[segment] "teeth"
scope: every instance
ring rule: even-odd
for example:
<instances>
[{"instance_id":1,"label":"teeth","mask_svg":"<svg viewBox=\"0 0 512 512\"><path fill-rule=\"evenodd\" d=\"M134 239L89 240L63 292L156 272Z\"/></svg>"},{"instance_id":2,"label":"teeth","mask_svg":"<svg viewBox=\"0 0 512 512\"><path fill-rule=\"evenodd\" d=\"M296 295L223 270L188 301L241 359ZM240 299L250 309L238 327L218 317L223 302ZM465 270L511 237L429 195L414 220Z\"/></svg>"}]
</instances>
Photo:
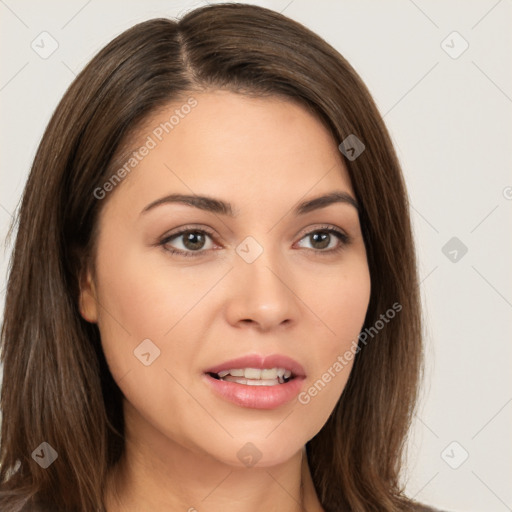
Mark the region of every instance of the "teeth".
<instances>
[{"instance_id":1,"label":"teeth","mask_svg":"<svg viewBox=\"0 0 512 512\"><path fill-rule=\"evenodd\" d=\"M280 372L283 369L272 368L274 369L265 369L261 370L261 379L274 379L278 377Z\"/></svg>"},{"instance_id":2,"label":"teeth","mask_svg":"<svg viewBox=\"0 0 512 512\"><path fill-rule=\"evenodd\" d=\"M269 386L278 385L281 383L276 379L249 379L234 377L229 375L222 379L222 380L230 382L252 386Z\"/></svg>"},{"instance_id":3,"label":"teeth","mask_svg":"<svg viewBox=\"0 0 512 512\"><path fill-rule=\"evenodd\" d=\"M245 378L250 379L260 379L262 375L262 370L260 369L251 368L247 368L244 370L244 374Z\"/></svg>"},{"instance_id":4,"label":"teeth","mask_svg":"<svg viewBox=\"0 0 512 512\"><path fill-rule=\"evenodd\" d=\"M277 385L280 383L275 379L271 379L267 380L265 379L262 379L258 380L247 380L246 384L248 385L257 386L268 386Z\"/></svg>"},{"instance_id":5,"label":"teeth","mask_svg":"<svg viewBox=\"0 0 512 512\"><path fill-rule=\"evenodd\" d=\"M250 385L273 385L279 383L283 383L285 379L290 379L292 372L283 368L260 369L254 368L244 368L242 369L235 369L225 370L218 372L218 376L220 379Z\"/></svg>"},{"instance_id":6,"label":"teeth","mask_svg":"<svg viewBox=\"0 0 512 512\"><path fill-rule=\"evenodd\" d=\"M247 379L243 378L231 377L233 376L229 375L228 376L220 380L242 384L247 384Z\"/></svg>"}]
</instances>

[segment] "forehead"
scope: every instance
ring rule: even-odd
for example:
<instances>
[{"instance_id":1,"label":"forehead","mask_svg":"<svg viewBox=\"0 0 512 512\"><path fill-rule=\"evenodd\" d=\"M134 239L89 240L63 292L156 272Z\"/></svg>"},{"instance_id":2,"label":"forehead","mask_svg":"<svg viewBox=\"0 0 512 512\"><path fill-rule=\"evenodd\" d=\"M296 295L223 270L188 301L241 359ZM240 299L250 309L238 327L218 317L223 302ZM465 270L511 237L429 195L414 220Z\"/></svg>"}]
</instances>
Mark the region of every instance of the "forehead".
<instances>
[{"instance_id":1,"label":"forehead","mask_svg":"<svg viewBox=\"0 0 512 512\"><path fill-rule=\"evenodd\" d=\"M275 201L277 195L298 200L314 188L316 193L340 188L352 193L351 183L335 140L330 132L318 118L303 106L279 97L252 97L225 91L190 94L188 98L170 103L147 118L132 139L130 150L140 154L134 166L126 166L129 171L120 188L125 188L132 201L143 197L149 201L157 193L162 195L173 191L239 198L236 204L248 204L248 198L257 195L262 200Z\"/></svg>"}]
</instances>

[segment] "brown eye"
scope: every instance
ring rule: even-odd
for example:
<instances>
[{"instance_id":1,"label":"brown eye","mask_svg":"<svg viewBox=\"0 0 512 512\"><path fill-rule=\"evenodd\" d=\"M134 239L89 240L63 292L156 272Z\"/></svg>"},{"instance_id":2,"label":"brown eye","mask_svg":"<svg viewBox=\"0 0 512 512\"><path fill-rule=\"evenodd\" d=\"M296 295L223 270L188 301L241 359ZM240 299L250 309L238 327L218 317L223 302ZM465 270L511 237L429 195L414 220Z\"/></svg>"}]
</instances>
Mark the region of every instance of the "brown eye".
<instances>
[{"instance_id":1,"label":"brown eye","mask_svg":"<svg viewBox=\"0 0 512 512\"><path fill-rule=\"evenodd\" d=\"M204 248L207 242L213 235L203 230L194 229L194 230L189 229L187 230L183 230L172 235L164 238L160 243L166 250L174 254L179 254L185 256L195 256L203 253L210 249L212 244L208 247Z\"/></svg>"},{"instance_id":2,"label":"brown eye","mask_svg":"<svg viewBox=\"0 0 512 512\"><path fill-rule=\"evenodd\" d=\"M202 249L205 244L205 237L203 233L199 232L190 232L181 235L183 238L183 244L187 249L191 250L195 250Z\"/></svg>"},{"instance_id":3,"label":"brown eye","mask_svg":"<svg viewBox=\"0 0 512 512\"><path fill-rule=\"evenodd\" d=\"M311 249L322 253L331 253L340 250L349 243L349 237L337 229L329 228L327 229L317 229L306 234L301 240L308 240L311 245Z\"/></svg>"}]
</instances>

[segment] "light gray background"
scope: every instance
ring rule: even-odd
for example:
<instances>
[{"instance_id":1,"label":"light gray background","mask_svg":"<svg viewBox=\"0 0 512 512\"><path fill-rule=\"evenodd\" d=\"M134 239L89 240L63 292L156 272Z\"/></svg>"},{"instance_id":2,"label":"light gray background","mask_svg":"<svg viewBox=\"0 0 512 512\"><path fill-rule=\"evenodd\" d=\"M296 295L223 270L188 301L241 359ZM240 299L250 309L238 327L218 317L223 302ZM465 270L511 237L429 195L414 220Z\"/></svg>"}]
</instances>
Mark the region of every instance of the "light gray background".
<instances>
[{"instance_id":1,"label":"light gray background","mask_svg":"<svg viewBox=\"0 0 512 512\"><path fill-rule=\"evenodd\" d=\"M413 220L418 249L427 347L427 372L422 401L411 436L406 493L428 504L454 511L512 511L512 440L511 331L512 288L511 283L512 133L511 0L445 1L422 0L310 2L304 0L251 2L280 11L321 35L349 60L369 87L390 130L404 169L411 199ZM0 51L1 161L0 234L4 237L21 194L32 159L47 122L70 82L97 51L122 31L136 23L154 17L175 17L203 2L73 0L40 2L0 0ZM48 31L60 46L51 56L44 60L31 47L32 40L42 48L42 31ZM3 254L0 288L3 306L9 248ZM465 256L456 246L441 250L453 236L469 249ZM457 58L451 58L464 48L464 41L451 33L456 30L470 47ZM453 469L467 453L470 457L457 469Z\"/></svg>"}]
</instances>

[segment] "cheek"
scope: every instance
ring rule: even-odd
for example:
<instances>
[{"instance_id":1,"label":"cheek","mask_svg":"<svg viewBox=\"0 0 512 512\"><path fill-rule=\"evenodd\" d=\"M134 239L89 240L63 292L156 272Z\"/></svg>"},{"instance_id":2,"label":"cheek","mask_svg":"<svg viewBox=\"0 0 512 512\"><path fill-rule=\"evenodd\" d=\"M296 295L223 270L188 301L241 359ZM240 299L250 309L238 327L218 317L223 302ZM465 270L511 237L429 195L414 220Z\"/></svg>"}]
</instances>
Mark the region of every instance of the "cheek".
<instances>
[{"instance_id":1,"label":"cheek","mask_svg":"<svg viewBox=\"0 0 512 512\"><path fill-rule=\"evenodd\" d=\"M122 377L131 369L140 369L141 363L139 355L150 352L150 360L161 363L168 354L164 347L174 328L184 316L193 304L199 300L200 294L188 276L185 284L185 276L176 271L171 274L169 268L164 266L161 259L158 264L152 263L152 251L114 234L109 238L107 232L98 252L97 275L99 285L99 318L98 322L104 351L114 377Z\"/></svg>"},{"instance_id":2,"label":"cheek","mask_svg":"<svg viewBox=\"0 0 512 512\"><path fill-rule=\"evenodd\" d=\"M202 418L200 407L195 407L191 396L184 390L190 387L183 369L188 368L199 350L190 329L195 306L218 277L210 276L211 283L189 272L185 273L162 264L162 257L156 259L143 250L130 248L119 244L105 244L98 260L97 277L101 285L99 300L101 304L99 325L103 350L113 377L132 408L150 424L160 425L162 431L173 432L175 438L182 429L183 419L172 411L189 411L190 423Z\"/></svg>"},{"instance_id":3,"label":"cheek","mask_svg":"<svg viewBox=\"0 0 512 512\"><path fill-rule=\"evenodd\" d=\"M314 289L315 293L309 293L311 308L322 321L323 328L318 330L314 349L309 351L312 366L315 370L313 375L309 375L305 389L298 397L297 407L302 408L302 412L309 420L311 435L315 435L326 422L342 393L352 369L358 348L358 338L363 326L370 298L371 287L369 271L366 261L359 259L342 271L338 270L328 279L321 275L317 276L317 283L322 284Z\"/></svg>"},{"instance_id":4,"label":"cheek","mask_svg":"<svg viewBox=\"0 0 512 512\"><path fill-rule=\"evenodd\" d=\"M201 319L209 301L203 299L225 273L227 267L223 265L198 267L194 270L171 265L158 249L135 244L130 238L122 239L113 237L106 237L97 266L98 281L101 285L99 299L101 303L99 325L104 353L113 376L117 380L131 372L131 376L140 375L139 391L145 385L149 389L163 390L169 387L169 375L165 370L172 372L178 371L180 380L186 377L180 374L195 361L200 350L201 336L195 334L201 330ZM156 371L149 372L149 368L158 370L164 375L152 380L149 375L156 375ZM157 379L161 377L165 380L166 386Z\"/></svg>"},{"instance_id":5,"label":"cheek","mask_svg":"<svg viewBox=\"0 0 512 512\"><path fill-rule=\"evenodd\" d=\"M200 299L208 285L198 273L184 272L167 264L158 249L141 247L137 243L127 241L123 247L121 243L117 244L105 244L99 264L98 280L101 284L100 301L103 301L104 309L103 321L107 324L115 323L129 331L132 338L141 340L148 337L163 338L173 326Z\"/></svg>"},{"instance_id":6,"label":"cheek","mask_svg":"<svg viewBox=\"0 0 512 512\"><path fill-rule=\"evenodd\" d=\"M369 270L365 258L352 258L344 266L321 272L317 272L315 281L311 282L304 293L313 311L324 326L323 333L320 339L323 350L319 351L325 364L325 357L337 354L357 338L363 325L370 299L371 286Z\"/></svg>"}]
</instances>

